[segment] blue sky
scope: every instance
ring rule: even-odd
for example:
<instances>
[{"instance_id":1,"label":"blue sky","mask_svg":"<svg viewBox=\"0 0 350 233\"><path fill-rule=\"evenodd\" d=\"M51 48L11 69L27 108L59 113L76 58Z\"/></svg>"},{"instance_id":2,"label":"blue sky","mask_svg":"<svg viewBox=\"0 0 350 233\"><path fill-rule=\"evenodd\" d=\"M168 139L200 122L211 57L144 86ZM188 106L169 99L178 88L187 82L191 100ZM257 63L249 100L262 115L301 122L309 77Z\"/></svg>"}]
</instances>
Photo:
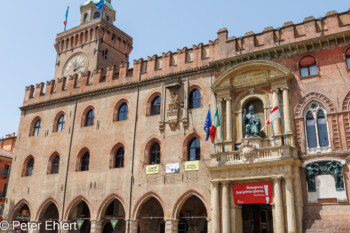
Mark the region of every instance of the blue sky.
<instances>
[{"instance_id":1,"label":"blue sky","mask_svg":"<svg viewBox=\"0 0 350 233\"><path fill-rule=\"evenodd\" d=\"M206 43L210 40L215 40L219 29L225 27L229 30L229 36L243 36L247 31L261 32L266 26L281 27L284 22L291 21L299 24L307 16L318 18L325 15L328 11L335 10L342 12L349 10L350 4L343 0L320 0L316 1L308 0L253 0L249 1L217 0L179 0L175 1L161 0L151 0L147 1L137 0L119 1L111 0L117 14L115 25L134 38L134 48L129 61L169 51L176 51L177 48L190 47L194 44ZM0 46L0 107L0 137L13 132L17 132L20 116L19 108L23 101L25 86L42 82L53 79L54 73L56 52L53 46L55 41L56 34L62 32L64 28L63 23L65 12L68 5L70 6L68 29L78 25L80 21L80 6L86 0L45 0L19 1L7 1L6 6L1 12L0 17L1 27Z\"/></svg>"}]
</instances>

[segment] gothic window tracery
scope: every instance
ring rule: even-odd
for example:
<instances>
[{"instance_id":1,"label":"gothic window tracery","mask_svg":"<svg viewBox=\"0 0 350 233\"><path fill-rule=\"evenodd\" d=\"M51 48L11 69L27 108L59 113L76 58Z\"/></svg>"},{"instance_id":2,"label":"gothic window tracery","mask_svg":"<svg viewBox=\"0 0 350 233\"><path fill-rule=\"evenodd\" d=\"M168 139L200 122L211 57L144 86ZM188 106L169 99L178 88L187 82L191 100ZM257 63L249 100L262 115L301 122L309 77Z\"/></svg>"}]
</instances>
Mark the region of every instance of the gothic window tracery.
<instances>
[{"instance_id":1,"label":"gothic window tracery","mask_svg":"<svg viewBox=\"0 0 350 233\"><path fill-rule=\"evenodd\" d=\"M327 117L326 112L322 105L318 103L314 102L309 105L305 110L304 118L306 139L307 151L309 153L321 153L330 151L330 147L328 129Z\"/></svg>"}]
</instances>

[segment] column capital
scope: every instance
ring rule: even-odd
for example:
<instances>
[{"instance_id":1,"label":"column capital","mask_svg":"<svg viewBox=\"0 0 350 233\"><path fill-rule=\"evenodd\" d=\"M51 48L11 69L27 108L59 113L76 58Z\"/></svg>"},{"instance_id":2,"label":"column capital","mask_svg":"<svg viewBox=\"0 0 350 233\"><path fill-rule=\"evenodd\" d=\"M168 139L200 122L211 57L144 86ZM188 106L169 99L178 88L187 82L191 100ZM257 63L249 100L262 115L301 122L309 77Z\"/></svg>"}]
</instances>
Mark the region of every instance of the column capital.
<instances>
[{"instance_id":1,"label":"column capital","mask_svg":"<svg viewBox=\"0 0 350 233\"><path fill-rule=\"evenodd\" d=\"M281 89L282 91L291 89L288 87L282 87Z\"/></svg>"},{"instance_id":2,"label":"column capital","mask_svg":"<svg viewBox=\"0 0 350 233\"><path fill-rule=\"evenodd\" d=\"M272 176L271 179L276 182L277 181L278 181L282 179L282 176Z\"/></svg>"},{"instance_id":3,"label":"column capital","mask_svg":"<svg viewBox=\"0 0 350 233\"><path fill-rule=\"evenodd\" d=\"M226 98L219 98L217 101L220 103L224 102L224 99Z\"/></svg>"},{"instance_id":4,"label":"column capital","mask_svg":"<svg viewBox=\"0 0 350 233\"><path fill-rule=\"evenodd\" d=\"M230 97L225 97L224 100L227 101L232 101L232 98Z\"/></svg>"},{"instance_id":5,"label":"column capital","mask_svg":"<svg viewBox=\"0 0 350 233\"><path fill-rule=\"evenodd\" d=\"M225 185L225 186L230 184L232 182L230 181L220 181L221 184Z\"/></svg>"},{"instance_id":6,"label":"column capital","mask_svg":"<svg viewBox=\"0 0 350 233\"><path fill-rule=\"evenodd\" d=\"M286 180L293 180L294 176L292 175L286 175L288 176L284 176L282 177Z\"/></svg>"},{"instance_id":7,"label":"column capital","mask_svg":"<svg viewBox=\"0 0 350 233\"><path fill-rule=\"evenodd\" d=\"M179 219L166 219L163 221L167 222L178 223L179 221Z\"/></svg>"},{"instance_id":8,"label":"column capital","mask_svg":"<svg viewBox=\"0 0 350 233\"><path fill-rule=\"evenodd\" d=\"M272 89L271 92L272 93L278 94L279 93L279 89Z\"/></svg>"},{"instance_id":9,"label":"column capital","mask_svg":"<svg viewBox=\"0 0 350 233\"><path fill-rule=\"evenodd\" d=\"M220 183L220 181L210 181L211 184L215 185L219 185Z\"/></svg>"}]
</instances>

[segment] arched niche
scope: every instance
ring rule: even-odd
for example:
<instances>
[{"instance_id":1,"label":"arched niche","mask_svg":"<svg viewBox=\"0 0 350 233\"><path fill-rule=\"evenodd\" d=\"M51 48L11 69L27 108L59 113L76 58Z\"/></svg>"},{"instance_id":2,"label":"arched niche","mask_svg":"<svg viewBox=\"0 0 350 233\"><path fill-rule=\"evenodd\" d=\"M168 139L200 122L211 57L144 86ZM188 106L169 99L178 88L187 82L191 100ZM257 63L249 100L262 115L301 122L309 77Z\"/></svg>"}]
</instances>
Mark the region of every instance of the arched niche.
<instances>
[{"instance_id":1,"label":"arched niche","mask_svg":"<svg viewBox=\"0 0 350 233\"><path fill-rule=\"evenodd\" d=\"M244 108L248 102L254 99L259 100L263 103L258 105L260 122L261 120L261 127L263 127L269 114L269 103L272 108L273 103L272 98L272 90L278 90L284 88L288 88L290 84L290 80L293 76L289 70L283 66L277 63L269 61L261 61L253 60L238 64L228 69L221 74L219 76L212 85L212 89L217 96L217 100L223 101L222 108L224 114L222 118L225 119L224 123L224 136L227 140L227 135L232 135L232 144L241 142L244 137L244 126L242 122ZM270 145L267 139L272 140L272 131L270 126L263 130L267 140L263 142L265 147ZM226 105L231 103L232 99L232 111L231 113L224 111L231 108ZM233 124L228 124L226 119L231 120Z\"/></svg>"},{"instance_id":2,"label":"arched niche","mask_svg":"<svg viewBox=\"0 0 350 233\"><path fill-rule=\"evenodd\" d=\"M234 103L234 115L233 119L235 119L234 134L237 142L242 140L245 135L245 128L243 122L243 118L244 110L245 108L248 114L249 111L249 106L252 105L254 106L254 112L258 115L261 122L261 129L265 124L265 122L269 114L269 102L271 106L271 96L269 96L269 91L261 88L254 88L254 93L253 90L248 90L243 92L238 95ZM260 132L262 137L268 137L266 136L273 132L268 132L269 128L266 128L266 130Z\"/></svg>"}]
</instances>

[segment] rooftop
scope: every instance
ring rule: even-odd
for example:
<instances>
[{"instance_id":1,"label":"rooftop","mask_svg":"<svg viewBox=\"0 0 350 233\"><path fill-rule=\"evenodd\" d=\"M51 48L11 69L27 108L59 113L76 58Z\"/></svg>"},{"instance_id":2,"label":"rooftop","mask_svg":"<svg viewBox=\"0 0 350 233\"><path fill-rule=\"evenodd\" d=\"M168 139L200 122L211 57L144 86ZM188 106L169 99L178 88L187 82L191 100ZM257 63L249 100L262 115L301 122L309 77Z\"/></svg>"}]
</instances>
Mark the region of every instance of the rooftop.
<instances>
[{"instance_id":1,"label":"rooftop","mask_svg":"<svg viewBox=\"0 0 350 233\"><path fill-rule=\"evenodd\" d=\"M11 152L0 148L0 156L12 159L14 154Z\"/></svg>"}]
</instances>

